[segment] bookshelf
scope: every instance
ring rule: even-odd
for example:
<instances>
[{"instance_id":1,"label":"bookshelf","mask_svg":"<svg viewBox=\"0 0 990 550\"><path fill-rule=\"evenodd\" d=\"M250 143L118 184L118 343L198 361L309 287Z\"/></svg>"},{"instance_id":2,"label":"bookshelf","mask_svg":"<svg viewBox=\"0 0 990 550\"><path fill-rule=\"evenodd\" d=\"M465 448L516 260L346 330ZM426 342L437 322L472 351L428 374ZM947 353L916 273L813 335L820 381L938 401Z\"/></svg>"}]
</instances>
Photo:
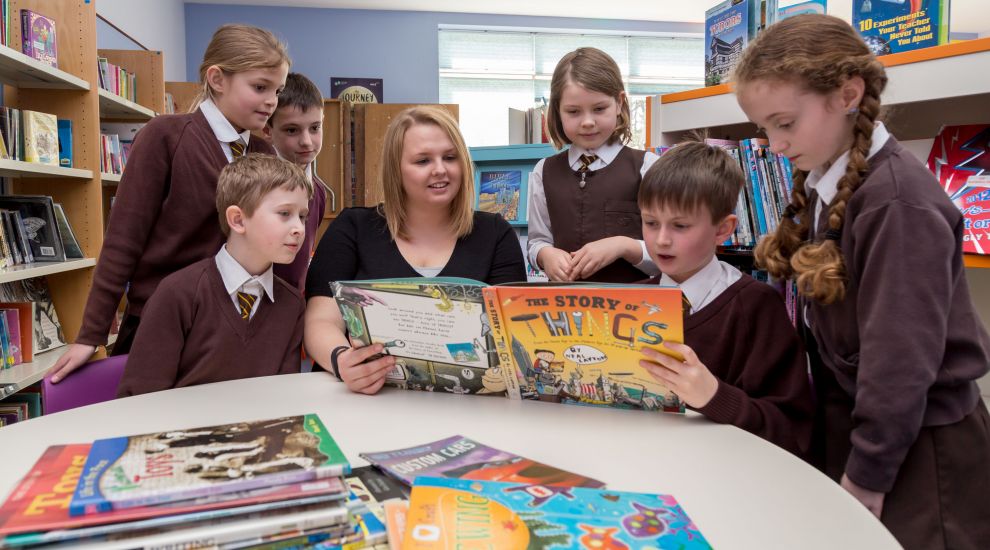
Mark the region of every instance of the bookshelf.
<instances>
[{"instance_id":1,"label":"bookshelf","mask_svg":"<svg viewBox=\"0 0 990 550\"><path fill-rule=\"evenodd\" d=\"M37 263L0 270L0 282L10 282L35 277L46 277L56 311L68 342L74 340L80 328L84 306L92 281L93 269L103 241L103 194L99 169L100 163L99 129L100 103L97 81L96 12L94 4L87 0L10 0L11 25L9 31L10 44L21 44L20 9L30 9L55 20L58 44L58 68L54 69L29 58L13 48L0 46L0 79L3 85L4 105L55 114L59 119L72 119L74 164L72 169L5 160L0 161L0 176L10 178L9 190L14 194L47 194L62 204L86 258L58 263ZM0 371L0 399L42 379L64 350L58 349L34 355L34 361Z\"/></svg>"},{"instance_id":2,"label":"bookshelf","mask_svg":"<svg viewBox=\"0 0 990 550\"><path fill-rule=\"evenodd\" d=\"M171 94L176 105L175 113L185 113L189 111L193 101L198 94L202 86L200 83L190 82L165 82L165 91Z\"/></svg>"},{"instance_id":3,"label":"bookshelf","mask_svg":"<svg viewBox=\"0 0 990 550\"><path fill-rule=\"evenodd\" d=\"M148 121L156 115L155 111L116 95L101 88L99 89L100 113L102 119L112 119L142 121Z\"/></svg>"},{"instance_id":4,"label":"bookshelf","mask_svg":"<svg viewBox=\"0 0 990 550\"><path fill-rule=\"evenodd\" d=\"M990 81L980 68L990 66L990 37L879 57L886 67L889 81L882 100L885 110L884 121L887 127L906 148L925 161L933 139L943 125L969 124L990 121ZM756 136L756 126L749 122L736 101L729 83L715 86L654 97L647 104L647 146L670 145L681 140L692 130L706 130L710 138L741 139ZM965 265L971 268L990 268L990 258L966 254Z\"/></svg>"},{"instance_id":5,"label":"bookshelf","mask_svg":"<svg viewBox=\"0 0 990 550\"><path fill-rule=\"evenodd\" d=\"M336 99L324 99L323 137L321 150L315 161L316 174L326 183L329 188L323 222L317 240L321 237L329 220L334 219L345 206L350 206L350 185L345 185L350 179L351 168L350 163L351 138L350 131L351 111L352 105Z\"/></svg>"}]
</instances>

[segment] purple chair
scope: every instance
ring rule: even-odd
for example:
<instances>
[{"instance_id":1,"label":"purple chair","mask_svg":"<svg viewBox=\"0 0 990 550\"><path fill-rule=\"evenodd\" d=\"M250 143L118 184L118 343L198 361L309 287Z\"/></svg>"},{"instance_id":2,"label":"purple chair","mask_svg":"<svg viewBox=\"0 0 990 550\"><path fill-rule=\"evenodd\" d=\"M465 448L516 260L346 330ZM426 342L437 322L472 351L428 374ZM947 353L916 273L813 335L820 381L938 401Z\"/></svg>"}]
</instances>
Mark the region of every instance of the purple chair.
<instances>
[{"instance_id":1,"label":"purple chair","mask_svg":"<svg viewBox=\"0 0 990 550\"><path fill-rule=\"evenodd\" d=\"M45 415L114 399L116 395L117 387L122 376L128 355L121 355L90 362L73 372L57 384L52 384L49 377L45 378L42 385L42 401Z\"/></svg>"}]
</instances>

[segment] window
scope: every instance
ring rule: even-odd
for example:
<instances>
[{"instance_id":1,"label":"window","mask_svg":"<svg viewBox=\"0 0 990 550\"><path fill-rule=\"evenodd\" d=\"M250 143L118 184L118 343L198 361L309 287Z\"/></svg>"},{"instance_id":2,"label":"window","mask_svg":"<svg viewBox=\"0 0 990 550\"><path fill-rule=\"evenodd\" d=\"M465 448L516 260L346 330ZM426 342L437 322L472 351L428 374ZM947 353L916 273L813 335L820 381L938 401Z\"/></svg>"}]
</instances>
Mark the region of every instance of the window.
<instances>
[{"instance_id":1,"label":"window","mask_svg":"<svg viewBox=\"0 0 990 550\"><path fill-rule=\"evenodd\" d=\"M679 36L555 33L441 28L438 33L440 103L457 103L460 107L460 126L469 146L508 145L508 108L524 110L549 101L550 80L556 64L563 55L579 47L588 46L603 50L615 59L623 76L633 116L634 146L642 147L645 142L645 97L703 86L704 61L703 37Z\"/></svg>"}]
</instances>

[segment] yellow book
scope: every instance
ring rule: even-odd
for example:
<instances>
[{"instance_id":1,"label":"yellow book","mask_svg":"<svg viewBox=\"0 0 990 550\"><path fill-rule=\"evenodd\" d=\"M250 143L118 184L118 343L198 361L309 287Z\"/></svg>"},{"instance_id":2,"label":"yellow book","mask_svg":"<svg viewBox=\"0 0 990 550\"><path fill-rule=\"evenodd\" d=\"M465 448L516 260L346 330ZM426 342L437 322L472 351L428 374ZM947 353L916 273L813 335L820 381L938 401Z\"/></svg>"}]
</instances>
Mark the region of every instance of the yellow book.
<instances>
[{"instance_id":1,"label":"yellow book","mask_svg":"<svg viewBox=\"0 0 990 550\"><path fill-rule=\"evenodd\" d=\"M54 166L59 166L58 130L56 116L51 114L26 110L22 112L24 128L25 161Z\"/></svg>"}]
</instances>

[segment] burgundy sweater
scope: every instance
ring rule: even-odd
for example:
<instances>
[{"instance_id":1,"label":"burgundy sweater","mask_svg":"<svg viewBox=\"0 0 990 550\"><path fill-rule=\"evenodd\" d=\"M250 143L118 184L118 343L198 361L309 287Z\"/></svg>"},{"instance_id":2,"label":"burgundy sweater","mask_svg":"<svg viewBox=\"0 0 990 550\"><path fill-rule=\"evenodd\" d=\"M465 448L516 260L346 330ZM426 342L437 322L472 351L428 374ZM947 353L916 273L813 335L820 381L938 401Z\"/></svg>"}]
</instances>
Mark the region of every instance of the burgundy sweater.
<instances>
[{"instance_id":1,"label":"burgundy sweater","mask_svg":"<svg viewBox=\"0 0 990 550\"><path fill-rule=\"evenodd\" d=\"M201 111L186 114L158 116L151 120L137 135L111 211L107 230L84 313L83 323L76 342L91 345L105 345L113 317L127 285L128 314L140 316L146 302L164 277L202 259L214 256L224 242L215 205L215 193L219 173L228 163L219 142ZM274 154L274 149L261 139L251 139L247 151Z\"/></svg>"},{"instance_id":2,"label":"burgundy sweater","mask_svg":"<svg viewBox=\"0 0 990 550\"><path fill-rule=\"evenodd\" d=\"M290 284L301 290L305 290L305 280L315 243L316 235L324 216L327 196L327 192L322 181L314 172L313 177L314 193L309 202L309 214L305 226L306 232L303 243L293 262L289 264L275 264L274 269L274 274L280 277Z\"/></svg>"},{"instance_id":3,"label":"burgundy sweater","mask_svg":"<svg viewBox=\"0 0 990 550\"><path fill-rule=\"evenodd\" d=\"M300 372L305 304L299 291L279 278L274 278L274 303L265 295L250 322L242 319L227 292L214 258L210 256L165 278L146 305L118 391L119 398L167 389L243 378Z\"/></svg>"},{"instance_id":4,"label":"burgundy sweater","mask_svg":"<svg viewBox=\"0 0 990 550\"><path fill-rule=\"evenodd\" d=\"M685 320L685 343L694 350L699 359L719 380L717 392L710 402L697 411L716 422L731 424L757 435L805 459L810 446L814 403L809 380L805 350L789 319L782 299L775 289L745 274L726 289L713 301ZM650 282L659 284L659 277L653 277Z\"/></svg>"},{"instance_id":5,"label":"burgundy sweater","mask_svg":"<svg viewBox=\"0 0 990 550\"><path fill-rule=\"evenodd\" d=\"M975 381L990 369L990 340L970 298L961 249L964 220L931 173L892 137L869 161L868 175L848 201L840 244L848 277L844 299L831 305L809 304L809 320L824 363L831 369L841 387L855 400L852 416L851 451L844 471L854 483L874 491L889 492L904 459L922 427L956 423L974 410L981 396ZM815 204L819 197L812 192L808 203Z\"/></svg>"}]
</instances>

